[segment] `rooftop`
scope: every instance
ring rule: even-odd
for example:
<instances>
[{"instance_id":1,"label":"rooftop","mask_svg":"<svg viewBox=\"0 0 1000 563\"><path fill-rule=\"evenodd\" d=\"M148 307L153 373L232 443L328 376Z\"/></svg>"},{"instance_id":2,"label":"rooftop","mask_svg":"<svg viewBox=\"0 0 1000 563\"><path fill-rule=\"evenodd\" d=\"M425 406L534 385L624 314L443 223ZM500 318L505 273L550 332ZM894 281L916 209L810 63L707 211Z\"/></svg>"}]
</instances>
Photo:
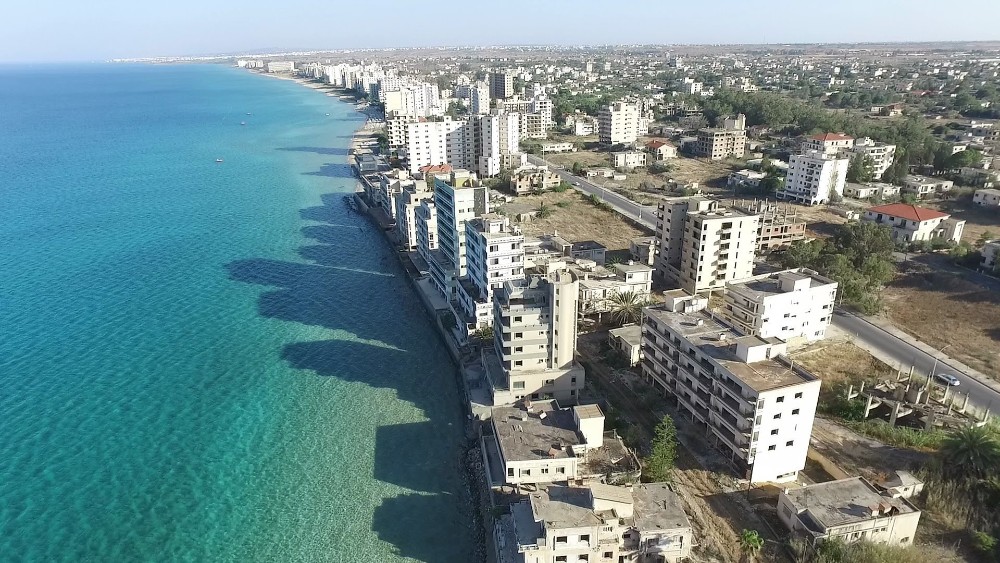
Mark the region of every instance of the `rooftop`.
<instances>
[{"instance_id":1,"label":"rooftop","mask_svg":"<svg viewBox=\"0 0 1000 563\"><path fill-rule=\"evenodd\" d=\"M635 486L632 496L634 500L634 516L636 527L642 532L652 532L685 528L691 528L691 524L681 505L680 499L667 483L648 483Z\"/></svg>"},{"instance_id":2,"label":"rooftop","mask_svg":"<svg viewBox=\"0 0 1000 563\"><path fill-rule=\"evenodd\" d=\"M633 346L637 346L641 344L641 326L633 324L609 330L609 334L622 339L623 340Z\"/></svg>"},{"instance_id":3,"label":"rooftop","mask_svg":"<svg viewBox=\"0 0 1000 563\"><path fill-rule=\"evenodd\" d=\"M842 141L853 140L853 137L844 134L836 133L827 133L823 134L812 135L809 139L814 140L827 142L838 141Z\"/></svg>"},{"instance_id":4,"label":"rooftop","mask_svg":"<svg viewBox=\"0 0 1000 563\"><path fill-rule=\"evenodd\" d=\"M810 270L800 269L796 270L788 270L765 274L746 281L727 284L727 291L732 291L758 302L767 297L789 293L781 289L779 276L789 279L796 280L808 279L810 289L827 285L837 285L835 281Z\"/></svg>"},{"instance_id":5,"label":"rooftop","mask_svg":"<svg viewBox=\"0 0 1000 563\"><path fill-rule=\"evenodd\" d=\"M568 458L573 457L571 447L582 443L571 411L567 409L559 409L558 404L553 401L535 401L528 407L521 405L513 407L495 407L492 412L492 418L500 448L506 462L515 461Z\"/></svg>"},{"instance_id":6,"label":"rooftop","mask_svg":"<svg viewBox=\"0 0 1000 563\"><path fill-rule=\"evenodd\" d=\"M909 204L898 203L876 206L867 209L869 212L889 215L913 221L921 222L941 218L947 218L951 215L938 211Z\"/></svg>"},{"instance_id":7,"label":"rooftop","mask_svg":"<svg viewBox=\"0 0 1000 563\"><path fill-rule=\"evenodd\" d=\"M530 504L535 521L542 522L545 528L553 529L578 528L592 526L599 526L603 522L593 513L590 488L574 487L552 486L546 489L533 493L529 497Z\"/></svg>"},{"instance_id":8,"label":"rooftop","mask_svg":"<svg viewBox=\"0 0 1000 563\"><path fill-rule=\"evenodd\" d=\"M740 360L736 353L737 341L750 345L770 344L770 340L764 340L754 337L747 337L704 311L700 311L688 314L670 311L660 307L650 307L643 310L647 317L667 326L674 332L689 341L691 345L723 367L748 386L758 392L763 392L817 380L815 376L801 369L792 366L773 357L758 362L746 363Z\"/></svg>"},{"instance_id":9,"label":"rooftop","mask_svg":"<svg viewBox=\"0 0 1000 563\"><path fill-rule=\"evenodd\" d=\"M586 240L572 243L572 250L575 251L596 250L601 249L607 250L605 246L595 241L591 240Z\"/></svg>"},{"instance_id":10,"label":"rooftop","mask_svg":"<svg viewBox=\"0 0 1000 563\"><path fill-rule=\"evenodd\" d=\"M868 521L874 517L872 512L879 512L891 514L905 514L920 511L903 498L891 498L881 495L875 487L862 477L854 477L840 480L806 486L785 491L785 495L799 514L800 520L814 532L823 533L830 528Z\"/></svg>"}]
</instances>

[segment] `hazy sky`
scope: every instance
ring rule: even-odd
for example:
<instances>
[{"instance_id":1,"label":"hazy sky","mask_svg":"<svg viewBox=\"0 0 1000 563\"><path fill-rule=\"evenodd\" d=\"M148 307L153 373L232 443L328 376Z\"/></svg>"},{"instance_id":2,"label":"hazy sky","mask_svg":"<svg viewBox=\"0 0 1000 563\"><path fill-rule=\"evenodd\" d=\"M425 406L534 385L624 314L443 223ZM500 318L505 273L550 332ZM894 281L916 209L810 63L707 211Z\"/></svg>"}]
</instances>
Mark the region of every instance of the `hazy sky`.
<instances>
[{"instance_id":1,"label":"hazy sky","mask_svg":"<svg viewBox=\"0 0 1000 563\"><path fill-rule=\"evenodd\" d=\"M938 40L1000 40L1000 0L838 0L826 3L802 0L498 0L415 0L349 1L341 0L223 1L203 0L9 0L0 19L0 62L105 60L111 58L225 53L274 49L303 49L518 44L729 43L779 43Z\"/></svg>"}]
</instances>

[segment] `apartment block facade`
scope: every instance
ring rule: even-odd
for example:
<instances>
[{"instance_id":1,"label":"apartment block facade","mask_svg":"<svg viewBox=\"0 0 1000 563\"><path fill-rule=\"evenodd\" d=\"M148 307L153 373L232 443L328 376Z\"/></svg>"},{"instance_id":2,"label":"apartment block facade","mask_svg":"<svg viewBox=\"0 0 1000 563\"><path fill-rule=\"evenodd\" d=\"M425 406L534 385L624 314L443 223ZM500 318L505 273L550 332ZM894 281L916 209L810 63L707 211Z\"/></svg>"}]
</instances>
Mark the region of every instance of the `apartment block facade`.
<instances>
[{"instance_id":1,"label":"apartment block facade","mask_svg":"<svg viewBox=\"0 0 1000 563\"><path fill-rule=\"evenodd\" d=\"M524 237L519 228L512 225L507 217L493 214L487 214L466 222L466 245L467 277L461 280L458 295L461 310L469 332L492 325L493 291L502 288L505 282L524 278Z\"/></svg>"},{"instance_id":2,"label":"apartment block facade","mask_svg":"<svg viewBox=\"0 0 1000 563\"><path fill-rule=\"evenodd\" d=\"M638 137L637 133L639 114L635 105L624 102L617 102L601 109L598 119L599 143L607 145L613 145L634 143Z\"/></svg>"},{"instance_id":3,"label":"apartment block facade","mask_svg":"<svg viewBox=\"0 0 1000 563\"><path fill-rule=\"evenodd\" d=\"M832 319L838 283L811 270L801 268L758 276L748 280L727 284L725 294L725 304L718 313L743 334L764 338L778 338L787 342L799 340L812 341L823 339Z\"/></svg>"},{"instance_id":4,"label":"apartment block facade","mask_svg":"<svg viewBox=\"0 0 1000 563\"><path fill-rule=\"evenodd\" d=\"M426 182L420 181L406 185L395 199L395 216L396 224L395 231L397 239L406 250L412 251L418 249L418 238L417 213L423 201L433 198L433 192L427 189Z\"/></svg>"},{"instance_id":5,"label":"apartment block facade","mask_svg":"<svg viewBox=\"0 0 1000 563\"><path fill-rule=\"evenodd\" d=\"M746 135L745 118L742 113L735 118L728 118L724 120L723 127L711 128L704 128L698 131L694 154L714 160L720 160L730 157L742 158L745 154L746 148Z\"/></svg>"},{"instance_id":6,"label":"apartment block facade","mask_svg":"<svg viewBox=\"0 0 1000 563\"><path fill-rule=\"evenodd\" d=\"M802 152L807 154L812 151L829 156L836 156L843 152L850 151L855 145L855 138L846 135L837 133L826 133L811 136L804 141L801 148Z\"/></svg>"},{"instance_id":7,"label":"apartment block facade","mask_svg":"<svg viewBox=\"0 0 1000 563\"><path fill-rule=\"evenodd\" d=\"M489 93L491 98L503 100L513 97L515 95L514 86L514 75L506 72L494 72L489 74Z\"/></svg>"},{"instance_id":8,"label":"apartment block facade","mask_svg":"<svg viewBox=\"0 0 1000 563\"><path fill-rule=\"evenodd\" d=\"M790 156L788 171L784 188L776 194L777 198L809 205L830 203L832 197L843 196L849 162L847 158L811 150L808 153Z\"/></svg>"},{"instance_id":9,"label":"apartment block facade","mask_svg":"<svg viewBox=\"0 0 1000 563\"><path fill-rule=\"evenodd\" d=\"M875 141L869 138L861 138L855 142L851 152L856 155L861 155L871 159L873 170L873 179L880 179L885 172L894 162L896 146Z\"/></svg>"},{"instance_id":10,"label":"apartment block facade","mask_svg":"<svg viewBox=\"0 0 1000 563\"><path fill-rule=\"evenodd\" d=\"M781 357L787 347L783 341L743 335L699 308L708 300L686 297L669 297L664 305L645 309L643 328L643 372L648 381L668 396L675 398L679 406L695 421L704 425L710 443L728 454L731 460L750 482L781 482L793 480L804 467L820 388L820 379Z\"/></svg>"},{"instance_id":11,"label":"apartment block facade","mask_svg":"<svg viewBox=\"0 0 1000 563\"><path fill-rule=\"evenodd\" d=\"M489 212L488 188L479 181L474 174L466 170L453 170L448 181L435 177L434 203L437 215L436 219L438 244L445 260L435 260L430 263L432 276L436 286L446 298L450 299L456 295L457 291L456 281L467 274L466 249L466 222Z\"/></svg>"}]
</instances>

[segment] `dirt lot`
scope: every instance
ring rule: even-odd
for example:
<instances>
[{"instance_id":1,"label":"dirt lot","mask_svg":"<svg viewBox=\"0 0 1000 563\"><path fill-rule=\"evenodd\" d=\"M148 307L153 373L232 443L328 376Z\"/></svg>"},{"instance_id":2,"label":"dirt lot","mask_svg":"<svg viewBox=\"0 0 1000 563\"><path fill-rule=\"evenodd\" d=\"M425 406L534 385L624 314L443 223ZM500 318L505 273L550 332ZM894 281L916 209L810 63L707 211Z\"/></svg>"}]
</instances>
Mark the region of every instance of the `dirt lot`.
<instances>
[{"instance_id":1,"label":"dirt lot","mask_svg":"<svg viewBox=\"0 0 1000 563\"><path fill-rule=\"evenodd\" d=\"M821 378L825 390L835 383L863 379L877 378L881 379L895 377L896 372L887 365L873 357L869 352L849 342L835 342L828 339L792 352L791 357L803 367Z\"/></svg>"},{"instance_id":2,"label":"dirt lot","mask_svg":"<svg viewBox=\"0 0 1000 563\"><path fill-rule=\"evenodd\" d=\"M954 219L967 220L963 232L962 240L974 244L985 233L994 238L1000 237L1000 210L992 209L984 209L972 204L971 200L959 199L959 200L930 203L926 206L951 214Z\"/></svg>"},{"instance_id":3,"label":"dirt lot","mask_svg":"<svg viewBox=\"0 0 1000 563\"><path fill-rule=\"evenodd\" d=\"M537 209L543 204L552 212L547 218L533 218L528 222L518 223L526 235L533 236L548 234L558 231L559 235L572 242L594 240L604 245L610 250L628 250L630 239L650 234L643 231L627 222L615 211L600 209L574 190L568 190L562 193L550 192L544 194L517 197L512 204L501 206L501 210L509 211L520 207Z\"/></svg>"},{"instance_id":4,"label":"dirt lot","mask_svg":"<svg viewBox=\"0 0 1000 563\"><path fill-rule=\"evenodd\" d=\"M817 238L827 238L833 235L835 228L840 225L847 223L847 218L834 212L826 205L809 206L794 204L788 204L797 210L798 216L807 222L807 236Z\"/></svg>"},{"instance_id":5,"label":"dirt lot","mask_svg":"<svg viewBox=\"0 0 1000 563\"><path fill-rule=\"evenodd\" d=\"M1000 377L1000 294L964 280L952 274L921 268L915 268L898 277L882 294L886 304L888 317L895 325L937 349L950 345L947 354L994 378Z\"/></svg>"}]
</instances>

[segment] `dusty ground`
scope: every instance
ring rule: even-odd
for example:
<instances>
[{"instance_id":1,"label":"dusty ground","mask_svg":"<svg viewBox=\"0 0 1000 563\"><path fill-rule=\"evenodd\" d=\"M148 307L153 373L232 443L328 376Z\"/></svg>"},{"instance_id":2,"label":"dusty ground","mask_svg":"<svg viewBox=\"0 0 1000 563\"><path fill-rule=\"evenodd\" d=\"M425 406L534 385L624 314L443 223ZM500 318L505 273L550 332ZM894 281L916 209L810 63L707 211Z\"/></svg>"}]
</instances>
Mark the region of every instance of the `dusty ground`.
<instances>
[{"instance_id":1,"label":"dusty ground","mask_svg":"<svg viewBox=\"0 0 1000 563\"><path fill-rule=\"evenodd\" d=\"M574 190L568 190L562 193L550 192L539 195L522 196L515 198L514 203L499 208L504 211L525 206L536 210L543 204L552 211L551 215L543 219L535 217L529 222L518 223L526 235L533 236L548 234L558 231L559 235L573 242L588 240L594 240L604 245L610 250L628 250L631 238L649 235L626 221L618 214L613 211L600 209Z\"/></svg>"},{"instance_id":2,"label":"dusty ground","mask_svg":"<svg viewBox=\"0 0 1000 563\"><path fill-rule=\"evenodd\" d=\"M794 204L789 204L797 210L799 216L807 222L807 236L815 238L826 238L832 236L836 227L843 224L847 223L847 218L834 212L826 205L809 206Z\"/></svg>"},{"instance_id":3,"label":"dusty ground","mask_svg":"<svg viewBox=\"0 0 1000 563\"><path fill-rule=\"evenodd\" d=\"M873 357L870 353L850 342L827 339L797 350L790 354L791 358L799 364L822 379L824 390L834 383L856 381L860 379L882 379L895 377L896 372L887 365Z\"/></svg>"},{"instance_id":4,"label":"dusty ground","mask_svg":"<svg viewBox=\"0 0 1000 563\"><path fill-rule=\"evenodd\" d=\"M909 449L893 447L863 436L843 426L822 418L815 418L810 445L836 464L849 475L861 475L871 479L879 479L896 469L915 470L923 463L929 460L931 454Z\"/></svg>"},{"instance_id":5,"label":"dusty ground","mask_svg":"<svg viewBox=\"0 0 1000 563\"><path fill-rule=\"evenodd\" d=\"M887 316L895 325L937 349L948 346L947 354L994 378L1000 377L1000 294L947 273L915 268L902 274L881 293L887 306Z\"/></svg>"},{"instance_id":6,"label":"dusty ground","mask_svg":"<svg viewBox=\"0 0 1000 563\"><path fill-rule=\"evenodd\" d=\"M992 209L984 209L976 206L967 200L955 200L927 204L927 207L935 208L950 214L956 219L967 220L963 232L962 240L974 244L984 233L993 238L1000 238L1000 210Z\"/></svg>"}]
</instances>

